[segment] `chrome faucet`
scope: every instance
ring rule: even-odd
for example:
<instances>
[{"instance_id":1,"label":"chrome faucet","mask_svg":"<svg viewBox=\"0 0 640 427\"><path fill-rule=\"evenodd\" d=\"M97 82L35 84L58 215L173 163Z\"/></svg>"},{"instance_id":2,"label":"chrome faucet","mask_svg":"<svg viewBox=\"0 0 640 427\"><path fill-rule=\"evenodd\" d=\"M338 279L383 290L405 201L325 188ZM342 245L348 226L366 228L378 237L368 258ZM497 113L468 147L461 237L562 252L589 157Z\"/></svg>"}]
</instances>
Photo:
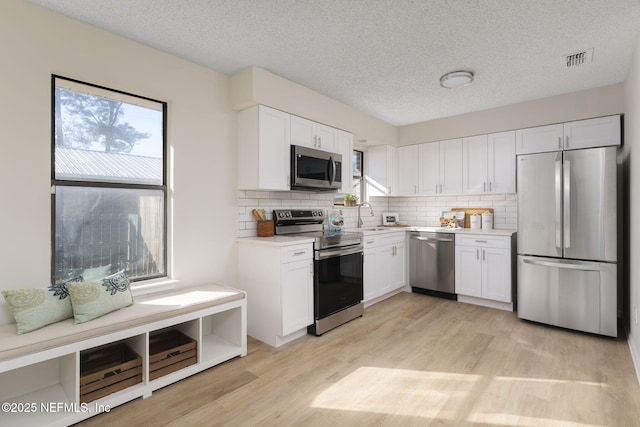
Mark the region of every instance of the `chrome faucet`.
<instances>
[{"instance_id":1,"label":"chrome faucet","mask_svg":"<svg viewBox=\"0 0 640 427\"><path fill-rule=\"evenodd\" d=\"M361 228L363 224L363 220L361 218L360 209L362 206L366 206L369 207L371 216L374 216L374 212L372 207L371 206L368 202L365 202L357 205L358 208L357 213L358 211L357 226L359 228Z\"/></svg>"}]
</instances>

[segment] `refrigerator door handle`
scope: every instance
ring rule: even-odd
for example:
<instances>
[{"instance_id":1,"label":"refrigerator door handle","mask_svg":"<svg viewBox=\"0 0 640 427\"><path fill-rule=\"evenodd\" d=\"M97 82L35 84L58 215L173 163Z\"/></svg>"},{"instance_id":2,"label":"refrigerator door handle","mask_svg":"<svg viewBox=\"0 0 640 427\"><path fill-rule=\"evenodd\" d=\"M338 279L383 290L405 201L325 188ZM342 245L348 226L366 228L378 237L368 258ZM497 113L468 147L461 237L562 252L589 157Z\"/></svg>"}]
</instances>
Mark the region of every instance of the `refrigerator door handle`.
<instances>
[{"instance_id":1,"label":"refrigerator door handle","mask_svg":"<svg viewBox=\"0 0 640 427\"><path fill-rule=\"evenodd\" d=\"M562 232L561 228L562 220L562 161L556 161L555 164L555 245L558 249L562 247Z\"/></svg>"},{"instance_id":2,"label":"refrigerator door handle","mask_svg":"<svg viewBox=\"0 0 640 427\"><path fill-rule=\"evenodd\" d=\"M569 160L565 160L563 168L563 192L564 196L563 207L563 215L564 237L564 248L570 248L571 244L571 231L570 214L571 192L571 166Z\"/></svg>"},{"instance_id":3,"label":"refrigerator door handle","mask_svg":"<svg viewBox=\"0 0 640 427\"><path fill-rule=\"evenodd\" d=\"M568 269L586 271L602 271L603 268L595 266L579 264L562 263L558 263L549 261L545 261L528 259L523 259L524 263L533 265L549 267Z\"/></svg>"}]
</instances>

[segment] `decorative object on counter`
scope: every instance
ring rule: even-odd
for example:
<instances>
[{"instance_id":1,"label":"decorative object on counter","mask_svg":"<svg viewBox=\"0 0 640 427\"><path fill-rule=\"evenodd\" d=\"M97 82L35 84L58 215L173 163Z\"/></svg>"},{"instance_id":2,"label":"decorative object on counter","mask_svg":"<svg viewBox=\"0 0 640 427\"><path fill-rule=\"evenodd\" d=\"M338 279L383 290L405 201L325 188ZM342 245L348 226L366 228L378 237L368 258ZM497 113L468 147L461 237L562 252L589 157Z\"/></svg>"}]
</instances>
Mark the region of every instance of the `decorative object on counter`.
<instances>
[{"instance_id":1,"label":"decorative object on counter","mask_svg":"<svg viewBox=\"0 0 640 427\"><path fill-rule=\"evenodd\" d=\"M476 213L475 213L471 215L470 222L470 229L477 229L477 230L481 229L481 224L482 218L480 214Z\"/></svg>"},{"instance_id":2,"label":"decorative object on counter","mask_svg":"<svg viewBox=\"0 0 640 427\"><path fill-rule=\"evenodd\" d=\"M494 213L494 208L452 208L451 211L456 212L465 212L464 228L472 228L470 223L472 214L476 214L481 215L486 212Z\"/></svg>"},{"instance_id":3,"label":"decorative object on counter","mask_svg":"<svg viewBox=\"0 0 640 427\"><path fill-rule=\"evenodd\" d=\"M455 212L456 217L455 218L455 228L465 228L465 212Z\"/></svg>"},{"instance_id":4,"label":"decorative object on counter","mask_svg":"<svg viewBox=\"0 0 640 427\"><path fill-rule=\"evenodd\" d=\"M264 209L253 209L252 212L253 216L257 219L257 237L270 237L274 235L274 224L273 220L266 220L266 214Z\"/></svg>"},{"instance_id":5,"label":"decorative object on counter","mask_svg":"<svg viewBox=\"0 0 640 427\"><path fill-rule=\"evenodd\" d=\"M340 231L344 231L344 222L343 213L341 209L336 211L331 211L329 215L329 230L333 232Z\"/></svg>"},{"instance_id":6,"label":"decorative object on counter","mask_svg":"<svg viewBox=\"0 0 640 427\"><path fill-rule=\"evenodd\" d=\"M274 222L271 220L259 220L257 224L257 236L260 237L269 237L274 236Z\"/></svg>"},{"instance_id":7,"label":"decorative object on counter","mask_svg":"<svg viewBox=\"0 0 640 427\"><path fill-rule=\"evenodd\" d=\"M344 197L344 206L356 206L357 202L357 196L354 194L345 194Z\"/></svg>"},{"instance_id":8,"label":"decorative object on counter","mask_svg":"<svg viewBox=\"0 0 640 427\"><path fill-rule=\"evenodd\" d=\"M440 220L440 224L441 228L455 228L456 219L456 215L455 212L449 211L443 211Z\"/></svg>"},{"instance_id":9,"label":"decorative object on counter","mask_svg":"<svg viewBox=\"0 0 640 427\"><path fill-rule=\"evenodd\" d=\"M493 215L491 212L487 211L481 214L481 228L484 230L488 230L493 229Z\"/></svg>"}]
</instances>

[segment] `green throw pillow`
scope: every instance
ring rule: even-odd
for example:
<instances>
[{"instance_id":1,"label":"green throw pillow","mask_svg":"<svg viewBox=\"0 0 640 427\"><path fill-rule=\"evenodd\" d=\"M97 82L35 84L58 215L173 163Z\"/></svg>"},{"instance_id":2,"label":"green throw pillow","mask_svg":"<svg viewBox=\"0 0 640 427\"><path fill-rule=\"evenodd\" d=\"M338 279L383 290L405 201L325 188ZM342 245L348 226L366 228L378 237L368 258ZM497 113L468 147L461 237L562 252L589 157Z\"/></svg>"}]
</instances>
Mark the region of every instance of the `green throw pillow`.
<instances>
[{"instance_id":1,"label":"green throw pillow","mask_svg":"<svg viewBox=\"0 0 640 427\"><path fill-rule=\"evenodd\" d=\"M67 285L73 309L74 323L83 323L119 309L133 304L133 300L129 281L124 271L120 271L101 280L89 282L84 282L68 283Z\"/></svg>"},{"instance_id":2,"label":"green throw pillow","mask_svg":"<svg viewBox=\"0 0 640 427\"><path fill-rule=\"evenodd\" d=\"M2 294L7 302L12 313L16 321L17 331L18 335L26 333L43 327L49 324L58 322L72 317L72 307L67 288L67 284L75 281L82 280L82 277L77 277L70 281L57 283L46 288L33 288L13 290L3 290Z\"/></svg>"}]
</instances>

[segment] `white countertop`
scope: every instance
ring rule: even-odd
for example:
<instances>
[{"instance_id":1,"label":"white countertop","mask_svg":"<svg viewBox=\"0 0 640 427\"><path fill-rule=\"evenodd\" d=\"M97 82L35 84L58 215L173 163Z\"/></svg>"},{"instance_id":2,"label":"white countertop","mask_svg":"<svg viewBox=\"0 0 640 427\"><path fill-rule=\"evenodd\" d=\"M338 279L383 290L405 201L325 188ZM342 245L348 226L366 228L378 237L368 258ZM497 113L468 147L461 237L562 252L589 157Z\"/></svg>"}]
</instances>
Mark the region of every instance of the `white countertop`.
<instances>
[{"instance_id":1,"label":"white countertop","mask_svg":"<svg viewBox=\"0 0 640 427\"><path fill-rule=\"evenodd\" d=\"M278 246L282 247L286 246L304 244L313 244L314 240L315 239L307 237L301 236L289 236L275 235L270 237L250 237L238 238L236 241L241 244L257 244L273 246Z\"/></svg>"},{"instance_id":2,"label":"white countertop","mask_svg":"<svg viewBox=\"0 0 640 427\"><path fill-rule=\"evenodd\" d=\"M360 231L367 235L379 234L395 232L417 231L430 232L445 232L449 233L472 234L504 236L510 236L518 230L495 229L485 230L479 229L479 230L467 228L454 228L454 229L435 227L410 226L406 227L399 227L364 227L360 229L356 228L348 229L351 231Z\"/></svg>"}]
</instances>

